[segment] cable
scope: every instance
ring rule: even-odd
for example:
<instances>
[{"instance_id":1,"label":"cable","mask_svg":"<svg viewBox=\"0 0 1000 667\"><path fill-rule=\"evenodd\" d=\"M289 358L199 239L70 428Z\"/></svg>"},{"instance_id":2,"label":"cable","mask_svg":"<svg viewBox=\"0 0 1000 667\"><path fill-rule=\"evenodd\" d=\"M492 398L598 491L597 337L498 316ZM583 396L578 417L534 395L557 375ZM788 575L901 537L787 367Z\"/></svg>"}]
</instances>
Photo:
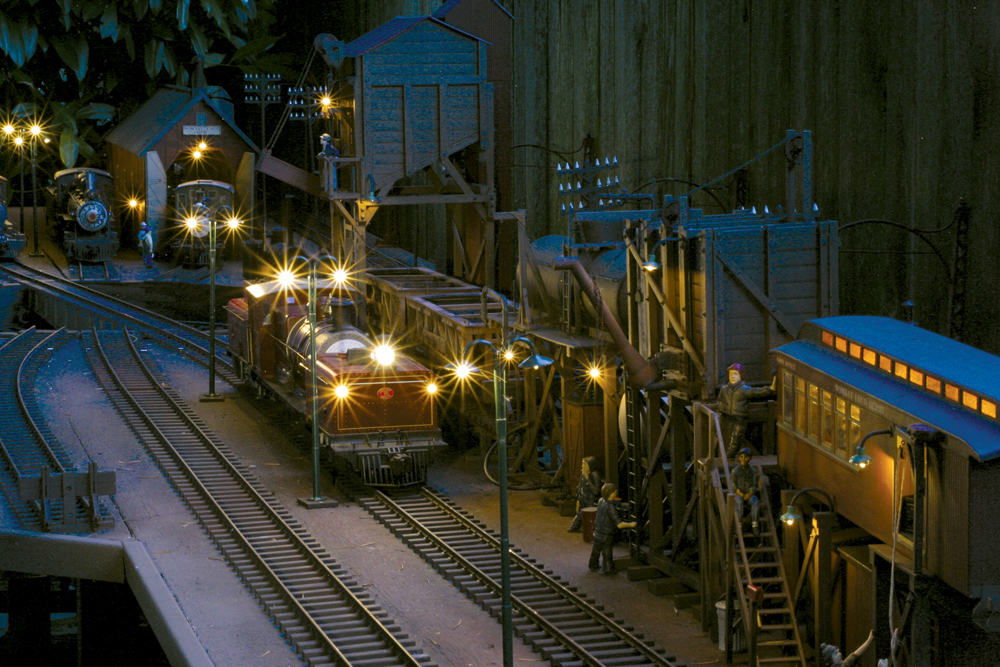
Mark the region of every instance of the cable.
<instances>
[{"instance_id":1,"label":"cable","mask_svg":"<svg viewBox=\"0 0 1000 667\"><path fill-rule=\"evenodd\" d=\"M944 268L947 280L951 281L951 266L930 239L926 238L925 233L921 230L905 226L901 224L886 220L878 219L865 219L841 225L838 229L838 233L858 225L867 224L883 224L903 230L913 234L926 243L933 251L940 261Z\"/></svg>"},{"instance_id":2,"label":"cable","mask_svg":"<svg viewBox=\"0 0 1000 667\"><path fill-rule=\"evenodd\" d=\"M686 197L698 191L709 187L719 182L745 168L786 144L789 139L786 137L776 144L742 165L719 177L681 195L681 197Z\"/></svg>"},{"instance_id":3,"label":"cable","mask_svg":"<svg viewBox=\"0 0 1000 667\"><path fill-rule=\"evenodd\" d=\"M521 144L512 146L512 149L530 147L542 150L555 154L568 162L567 155L573 155L583 150L586 144L587 139L586 135L579 148L573 151L556 150L548 147L536 144Z\"/></svg>"},{"instance_id":4,"label":"cable","mask_svg":"<svg viewBox=\"0 0 1000 667\"><path fill-rule=\"evenodd\" d=\"M706 186L700 186L695 182L689 181L684 179L669 177L664 177L662 178L656 178L635 188L633 192L637 192L648 185L657 183L658 182L678 182L696 186L696 190L689 191L694 192L699 189L706 188ZM725 213L727 207L711 189L706 189L706 193L713 197Z\"/></svg>"}]
</instances>

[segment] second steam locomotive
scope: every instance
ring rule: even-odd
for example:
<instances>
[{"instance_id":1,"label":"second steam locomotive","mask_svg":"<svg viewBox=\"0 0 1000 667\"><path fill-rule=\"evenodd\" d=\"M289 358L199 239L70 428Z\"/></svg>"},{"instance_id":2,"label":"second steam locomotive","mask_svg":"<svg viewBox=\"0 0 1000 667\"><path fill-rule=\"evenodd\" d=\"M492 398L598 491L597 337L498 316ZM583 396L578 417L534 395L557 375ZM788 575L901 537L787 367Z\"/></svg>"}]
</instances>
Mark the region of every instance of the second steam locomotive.
<instances>
[{"instance_id":1,"label":"second steam locomotive","mask_svg":"<svg viewBox=\"0 0 1000 667\"><path fill-rule=\"evenodd\" d=\"M372 486L395 487L426 483L428 464L434 452L443 446L434 397L437 389L433 372L411 359L396 353L387 344L377 344L356 327L356 311L348 290L331 280L320 280L317 288L318 312L316 328L316 379L319 402L318 417L321 441L329 459L340 467L345 463ZM275 281L246 285L243 296L228 303L228 348L244 378L308 414L300 400L288 399L311 389L310 338L307 286L304 282Z\"/></svg>"},{"instance_id":2,"label":"second steam locomotive","mask_svg":"<svg viewBox=\"0 0 1000 667\"><path fill-rule=\"evenodd\" d=\"M54 176L55 184L48 189L49 207L63 238L63 246L70 261L94 263L111 261L117 253L119 246L118 235L113 226L112 199L113 177L107 171L91 168L72 168L56 172Z\"/></svg>"},{"instance_id":3,"label":"second steam locomotive","mask_svg":"<svg viewBox=\"0 0 1000 667\"><path fill-rule=\"evenodd\" d=\"M210 263L209 252L212 225L238 225L239 221L234 212L234 188L230 184L213 180L195 180L178 184L173 193L173 218L175 222L173 228L168 228L165 240L165 251L176 263L187 266L205 266ZM227 235L219 234L216 238L216 250L224 257Z\"/></svg>"}]
</instances>

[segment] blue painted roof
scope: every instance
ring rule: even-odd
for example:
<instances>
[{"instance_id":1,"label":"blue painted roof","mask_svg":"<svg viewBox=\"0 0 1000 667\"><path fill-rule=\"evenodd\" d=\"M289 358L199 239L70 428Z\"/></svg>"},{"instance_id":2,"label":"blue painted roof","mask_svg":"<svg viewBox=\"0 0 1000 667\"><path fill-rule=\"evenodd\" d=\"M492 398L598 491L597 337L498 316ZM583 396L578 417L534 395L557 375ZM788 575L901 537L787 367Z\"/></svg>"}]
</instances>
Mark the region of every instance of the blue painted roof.
<instances>
[{"instance_id":1,"label":"blue painted roof","mask_svg":"<svg viewBox=\"0 0 1000 667\"><path fill-rule=\"evenodd\" d=\"M865 316L838 316L811 320L803 329L804 336L810 324L814 324L939 377L963 386L984 396L991 397L1000 402L1000 358L949 338L892 318ZM806 336L819 340L818 335Z\"/></svg>"},{"instance_id":2,"label":"blue painted roof","mask_svg":"<svg viewBox=\"0 0 1000 667\"><path fill-rule=\"evenodd\" d=\"M203 101L254 151L258 150L252 140L235 125L232 118L221 110L219 106L209 95L207 89L197 89L193 91L188 88L169 86L158 90L140 109L124 120L104 137L107 141L136 155L143 155L154 147L158 141L184 117L197 102Z\"/></svg>"},{"instance_id":3,"label":"blue painted roof","mask_svg":"<svg viewBox=\"0 0 1000 667\"><path fill-rule=\"evenodd\" d=\"M429 21L453 31L469 37L478 41L486 41L464 32L444 22L430 16L409 16L407 17L396 17L346 45L343 52L344 57L358 57L379 46L393 39L422 22Z\"/></svg>"},{"instance_id":4,"label":"blue painted roof","mask_svg":"<svg viewBox=\"0 0 1000 667\"><path fill-rule=\"evenodd\" d=\"M439 8L433 12L433 17L441 19L445 18L453 9L466 0L445 0ZM513 15L497 0L493 0L493 4L495 5L513 19Z\"/></svg>"},{"instance_id":5,"label":"blue painted roof","mask_svg":"<svg viewBox=\"0 0 1000 667\"><path fill-rule=\"evenodd\" d=\"M942 399L898 381L891 376L852 360L821 344L810 340L799 340L776 348L773 352L789 357L799 363L835 377L843 383L880 401L891 405L913 417L913 423L922 422L946 433L966 446L966 454L980 461L988 461L1000 456L1000 424L976 415ZM867 318L823 318L812 322L826 324L825 320L842 319L872 320ZM898 323L905 327L916 328L904 323ZM927 331L923 333L943 338ZM897 424L904 427L910 424Z\"/></svg>"}]
</instances>

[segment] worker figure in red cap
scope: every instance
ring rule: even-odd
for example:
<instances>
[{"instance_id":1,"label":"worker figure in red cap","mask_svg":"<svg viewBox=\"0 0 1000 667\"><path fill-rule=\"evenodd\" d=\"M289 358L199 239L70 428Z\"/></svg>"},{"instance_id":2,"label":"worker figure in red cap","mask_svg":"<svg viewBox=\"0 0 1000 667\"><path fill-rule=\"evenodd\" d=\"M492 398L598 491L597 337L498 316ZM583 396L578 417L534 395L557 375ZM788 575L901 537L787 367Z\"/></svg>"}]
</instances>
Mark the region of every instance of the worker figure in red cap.
<instances>
[{"instance_id":1,"label":"worker figure in red cap","mask_svg":"<svg viewBox=\"0 0 1000 667\"><path fill-rule=\"evenodd\" d=\"M717 409L723 418L723 427L728 427L727 447L726 452L729 459L734 458L739 448L750 444L744 439L749 418L749 404L751 400L764 398L768 398L774 394L775 380L770 387L756 388L750 386L743 381L742 368L741 364L735 363L728 367L728 383L721 386L718 391L717 400Z\"/></svg>"}]
</instances>

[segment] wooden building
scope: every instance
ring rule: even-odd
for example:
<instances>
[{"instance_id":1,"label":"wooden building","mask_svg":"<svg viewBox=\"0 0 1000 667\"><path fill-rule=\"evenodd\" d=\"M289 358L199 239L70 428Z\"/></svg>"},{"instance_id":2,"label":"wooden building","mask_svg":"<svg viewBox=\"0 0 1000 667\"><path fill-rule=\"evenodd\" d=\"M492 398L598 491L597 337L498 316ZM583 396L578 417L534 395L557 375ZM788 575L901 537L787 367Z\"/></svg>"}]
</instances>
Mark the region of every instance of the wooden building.
<instances>
[{"instance_id":1,"label":"wooden building","mask_svg":"<svg viewBox=\"0 0 1000 667\"><path fill-rule=\"evenodd\" d=\"M123 121L107 135L108 170L115 179L115 213L123 245L135 245L139 224L143 219L148 222L155 235L168 211L169 188L190 180L209 179L234 184L239 212L249 216L252 206L254 155L258 150L251 140L234 124L231 104L223 92L216 88L189 88L169 86L160 90L134 114ZM208 146L197 159L193 152L202 139ZM134 212L127 204L132 197L141 203Z\"/></svg>"}]
</instances>

